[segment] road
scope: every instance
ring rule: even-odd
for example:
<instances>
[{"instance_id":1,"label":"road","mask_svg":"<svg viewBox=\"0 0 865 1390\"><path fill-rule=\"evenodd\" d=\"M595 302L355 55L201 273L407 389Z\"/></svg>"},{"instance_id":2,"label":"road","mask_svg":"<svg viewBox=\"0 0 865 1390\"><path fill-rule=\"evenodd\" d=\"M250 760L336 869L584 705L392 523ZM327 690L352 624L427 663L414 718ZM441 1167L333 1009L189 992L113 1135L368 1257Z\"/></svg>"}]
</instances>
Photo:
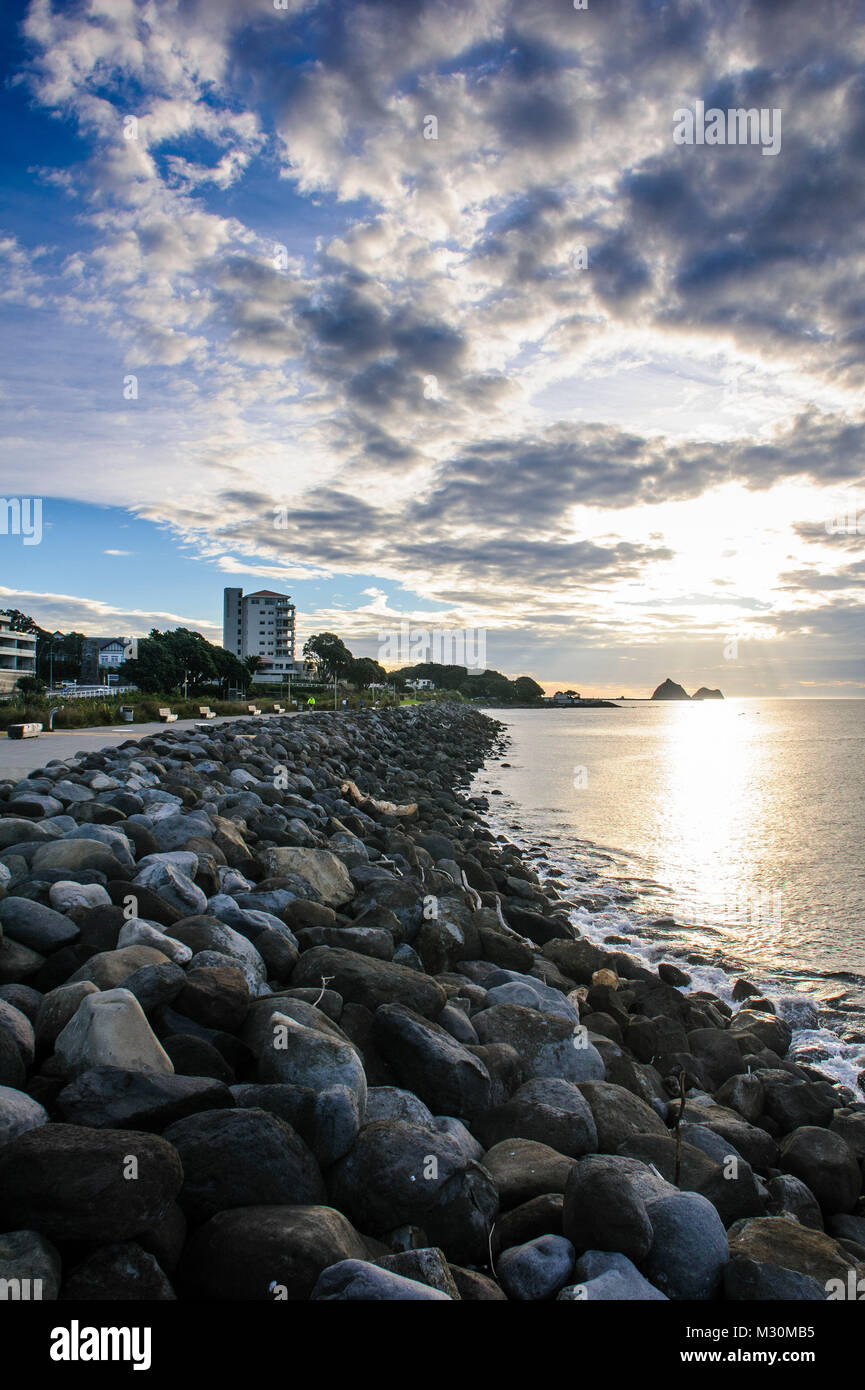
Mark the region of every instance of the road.
<instances>
[{"instance_id":1,"label":"road","mask_svg":"<svg viewBox=\"0 0 865 1390\"><path fill-rule=\"evenodd\" d=\"M169 725L159 722L43 732L36 738L17 740L0 737L0 779L22 778L35 769L43 767L52 759L63 760L80 751L92 752L104 748L114 747L130 739L136 740L170 729L176 731L193 728L203 721L191 718L180 719ZM297 711L285 716L270 715L254 716L222 716L207 722L209 727L245 719L251 725L273 718L297 717Z\"/></svg>"}]
</instances>

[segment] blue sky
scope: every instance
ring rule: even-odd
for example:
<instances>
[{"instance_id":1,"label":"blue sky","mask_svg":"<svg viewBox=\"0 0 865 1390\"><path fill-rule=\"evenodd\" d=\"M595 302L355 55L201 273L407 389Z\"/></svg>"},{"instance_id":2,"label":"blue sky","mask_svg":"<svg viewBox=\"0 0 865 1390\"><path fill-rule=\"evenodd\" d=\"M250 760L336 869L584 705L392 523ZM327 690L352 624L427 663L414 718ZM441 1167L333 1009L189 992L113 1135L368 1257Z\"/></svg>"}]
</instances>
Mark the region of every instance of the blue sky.
<instances>
[{"instance_id":1,"label":"blue sky","mask_svg":"<svg viewBox=\"0 0 865 1390\"><path fill-rule=\"evenodd\" d=\"M0 534L0 603L30 611L42 625L109 635L186 623L219 640L223 584L284 589L296 600L300 635L337 629L357 653L377 655L380 631L410 625L485 631L489 665L593 693L645 693L666 675L740 694L865 695L863 408L865 181L865 5L859 1L594 0L581 12L559 0L288 1L282 10L263 0L33 0L4 9L0 221L0 409L4 496L43 498L43 542ZM696 103L781 111L784 138L771 158L756 145L676 145L675 113Z\"/></svg>"}]
</instances>

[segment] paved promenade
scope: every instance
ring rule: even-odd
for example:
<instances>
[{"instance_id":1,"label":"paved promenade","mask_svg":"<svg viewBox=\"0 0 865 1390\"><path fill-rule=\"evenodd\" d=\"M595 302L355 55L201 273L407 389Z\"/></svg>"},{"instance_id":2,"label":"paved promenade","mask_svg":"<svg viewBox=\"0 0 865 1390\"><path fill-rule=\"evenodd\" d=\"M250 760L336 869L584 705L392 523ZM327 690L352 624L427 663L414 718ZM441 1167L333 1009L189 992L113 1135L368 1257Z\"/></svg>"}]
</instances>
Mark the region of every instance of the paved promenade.
<instances>
[{"instance_id":1,"label":"paved promenade","mask_svg":"<svg viewBox=\"0 0 865 1390\"><path fill-rule=\"evenodd\" d=\"M80 751L92 751L107 747L113 747L131 739L137 740L152 734L172 730L192 729L202 720L189 718L178 720L171 724L157 722L42 732L37 738L13 740L0 735L0 780L25 777L33 770L44 766L52 759L64 759ZM296 711L289 716L266 715L258 716L220 716L208 722L209 727L244 719L251 727L270 718L297 717Z\"/></svg>"}]
</instances>

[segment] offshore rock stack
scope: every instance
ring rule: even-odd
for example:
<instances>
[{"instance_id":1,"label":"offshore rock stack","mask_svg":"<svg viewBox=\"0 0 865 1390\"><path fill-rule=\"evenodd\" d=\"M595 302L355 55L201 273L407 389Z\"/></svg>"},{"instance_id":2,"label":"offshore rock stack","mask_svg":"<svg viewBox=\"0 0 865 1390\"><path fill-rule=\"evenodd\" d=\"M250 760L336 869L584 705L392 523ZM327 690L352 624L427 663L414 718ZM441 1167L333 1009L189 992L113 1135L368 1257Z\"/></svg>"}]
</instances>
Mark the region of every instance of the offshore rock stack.
<instances>
[{"instance_id":1,"label":"offshore rock stack","mask_svg":"<svg viewBox=\"0 0 865 1390\"><path fill-rule=\"evenodd\" d=\"M683 993L689 979L670 962L650 971L630 956L592 944L570 925L567 906L483 820L484 801L466 795L469 774L502 745L502 726L471 708L430 705L394 711L233 722L202 731L172 732L54 763L0 792L0 1280L28 1280L44 1299L746 1300L847 1298L865 1272L865 1109L850 1091L785 1058L791 1029L745 981L738 1013L709 993Z\"/></svg>"}]
</instances>

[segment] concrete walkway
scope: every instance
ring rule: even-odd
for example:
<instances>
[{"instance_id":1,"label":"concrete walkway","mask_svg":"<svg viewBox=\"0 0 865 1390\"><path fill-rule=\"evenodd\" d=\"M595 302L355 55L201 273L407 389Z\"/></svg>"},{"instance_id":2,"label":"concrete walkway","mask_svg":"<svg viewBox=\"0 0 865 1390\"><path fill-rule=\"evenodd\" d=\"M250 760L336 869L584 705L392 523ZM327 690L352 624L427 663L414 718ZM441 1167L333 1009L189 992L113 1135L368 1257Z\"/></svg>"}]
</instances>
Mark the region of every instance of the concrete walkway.
<instances>
[{"instance_id":1,"label":"concrete walkway","mask_svg":"<svg viewBox=\"0 0 865 1390\"><path fill-rule=\"evenodd\" d=\"M52 732L44 731L36 738L17 740L0 737L0 779L23 778L36 768L42 768L52 759L63 760L80 751L89 752L116 746L131 739L137 740L156 733L193 729L203 720L189 718L167 724L156 722L64 730ZM297 717L298 710L284 716L272 714L257 716L243 715L219 716L214 720L207 721L208 727L244 720L251 728L272 718Z\"/></svg>"}]
</instances>

